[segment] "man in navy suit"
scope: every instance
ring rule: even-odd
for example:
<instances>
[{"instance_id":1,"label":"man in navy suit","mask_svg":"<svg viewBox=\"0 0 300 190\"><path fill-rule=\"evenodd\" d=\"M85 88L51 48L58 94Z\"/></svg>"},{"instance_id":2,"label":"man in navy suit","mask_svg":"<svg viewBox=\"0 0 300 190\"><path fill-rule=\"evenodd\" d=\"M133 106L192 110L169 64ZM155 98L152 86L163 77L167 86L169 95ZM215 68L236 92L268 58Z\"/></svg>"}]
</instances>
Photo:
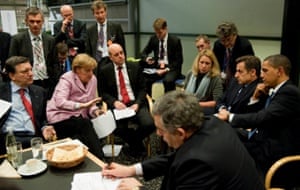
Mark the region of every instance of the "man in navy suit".
<instances>
[{"instance_id":1,"label":"man in navy suit","mask_svg":"<svg viewBox=\"0 0 300 190\"><path fill-rule=\"evenodd\" d=\"M213 50L220 64L220 66L222 73L222 77L224 81L224 90L226 90L229 84L235 73L236 69L236 64L235 60L239 57L245 55L254 55L254 51L252 46L249 40L245 38L238 35L238 31L236 26L234 23L225 21L227 22L222 22L217 28L216 33L219 39L214 43Z\"/></svg>"},{"instance_id":2,"label":"man in navy suit","mask_svg":"<svg viewBox=\"0 0 300 190\"><path fill-rule=\"evenodd\" d=\"M239 57L236 61L237 64L236 67L235 79L231 80L230 84L228 88L224 93L222 97L217 101L216 110L217 111L224 109L228 110L232 113L248 113L257 111L263 108L265 102L261 99L258 104L250 105L250 99L254 92L258 83L260 82L261 62L259 58L255 56L250 55L246 56Z\"/></svg>"},{"instance_id":3,"label":"man in navy suit","mask_svg":"<svg viewBox=\"0 0 300 190\"><path fill-rule=\"evenodd\" d=\"M33 76L34 84L41 86L48 90L48 88L54 85L54 64L53 60L54 56L55 42L54 38L50 35L42 32L42 27L44 22L44 18L42 10L36 7L30 7L26 9L25 18L25 22L29 29L25 31L19 33L12 37L9 52L9 56L21 56L28 57L33 67ZM40 47L37 51L35 47ZM51 95L49 93L49 98Z\"/></svg>"},{"instance_id":4,"label":"man in navy suit","mask_svg":"<svg viewBox=\"0 0 300 190\"><path fill-rule=\"evenodd\" d=\"M120 177L121 179L118 189L141 189L146 189L134 178L123 178L133 176L143 176L146 181L159 177L163 177L160 189L167 190L183 189L196 190L204 189L235 190L263 190L264 187L256 170L254 161L236 135L233 129L229 125L213 116L205 118L203 111L199 105L197 98L193 95L178 91L173 91L167 93L155 102L152 111L156 127L156 132L168 145L176 150L168 154L157 156L133 165L128 166L112 163L109 166L103 167L102 175L112 177Z\"/></svg>"},{"instance_id":5,"label":"man in navy suit","mask_svg":"<svg viewBox=\"0 0 300 190\"><path fill-rule=\"evenodd\" d=\"M0 99L10 102L12 105L8 112L0 118L0 154L5 153L5 136L7 133L7 127L13 127L15 136L17 141L21 141L24 149L30 147L30 139L35 136L42 136L43 133L51 129L53 126L46 126L46 103L47 99L46 92L43 88L39 86L33 85L33 76L32 67L30 63L28 58L20 56L11 56L7 61L5 67L6 71L8 74L10 81L0 84ZM25 96L32 105L32 110L34 114L34 120L31 119L22 102L19 92L20 88L25 90ZM42 127L45 127L43 131L42 132Z\"/></svg>"},{"instance_id":6,"label":"man in navy suit","mask_svg":"<svg viewBox=\"0 0 300 190\"><path fill-rule=\"evenodd\" d=\"M263 83L258 84L252 97L250 104L254 104L260 101L262 96L268 96L266 103L264 108L256 112L240 114L231 113L223 109L218 113L218 117L223 120L229 121L232 127L237 128L252 128L252 132L249 132L248 138L249 140L244 142L245 145L257 164L258 168L262 170L262 174L265 174L271 165L276 161L284 156L298 154L300 153L300 129L299 125L300 121L300 89L291 83L289 76L291 69L291 64L289 59L283 55L276 54L266 57L262 64L262 69L261 76Z\"/></svg>"},{"instance_id":7,"label":"man in navy suit","mask_svg":"<svg viewBox=\"0 0 300 190\"><path fill-rule=\"evenodd\" d=\"M63 19L62 21L59 21L54 24L54 34L56 41L56 43L61 42L63 42L67 44L69 49L69 56L73 58L77 53L84 53L85 51L86 29L86 24L83 22L74 18L73 8L69 5L62 5L60 9L60 12Z\"/></svg>"},{"instance_id":8,"label":"man in navy suit","mask_svg":"<svg viewBox=\"0 0 300 190\"><path fill-rule=\"evenodd\" d=\"M112 22L107 20L107 6L102 0L97 0L92 3L91 8L94 16L97 22L91 26L87 29L86 52L97 60L98 66L96 72L97 77L101 67L110 62L108 50L109 45L113 43L117 43L121 45L126 57L126 51L125 40L122 28L120 24Z\"/></svg>"},{"instance_id":9,"label":"man in navy suit","mask_svg":"<svg viewBox=\"0 0 300 190\"><path fill-rule=\"evenodd\" d=\"M111 44L109 48L109 55L112 62L107 64L100 69L100 73L97 77L98 81L98 93L107 104L109 109L116 109L121 110L127 108L133 109L137 114L133 117L117 120L117 128L113 133L120 137L129 144L130 151L128 152L133 156L141 156L145 152L145 148L143 144L143 139L151 134L155 129L153 120L148 109L144 81L142 73L138 63L125 62L125 56L122 47L118 44ZM126 89L129 99L126 101L122 93L120 78L120 72L122 72ZM138 125L136 129L128 128L128 122L130 121L135 123Z\"/></svg>"},{"instance_id":10,"label":"man in navy suit","mask_svg":"<svg viewBox=\"0 0 300 190\"><path fill-rule=\"evenodd\" d=\"M163 80L164 88L165 92L175 90L176 87L175 82L181 75L181 69L183 61L183 52L181 42L179 38L168 33L167 22L164 18L158 18L154 21L153 26L155 33L150 39L141 54L141 64L143 68L151 68L156 69L154 73L149 73L145 72L146 86L147 93L151 96L152 92L151 91L153 83L158 80ZM148 55L153 52L154 57L149 57Z\"/></svg>"}]
</instances>

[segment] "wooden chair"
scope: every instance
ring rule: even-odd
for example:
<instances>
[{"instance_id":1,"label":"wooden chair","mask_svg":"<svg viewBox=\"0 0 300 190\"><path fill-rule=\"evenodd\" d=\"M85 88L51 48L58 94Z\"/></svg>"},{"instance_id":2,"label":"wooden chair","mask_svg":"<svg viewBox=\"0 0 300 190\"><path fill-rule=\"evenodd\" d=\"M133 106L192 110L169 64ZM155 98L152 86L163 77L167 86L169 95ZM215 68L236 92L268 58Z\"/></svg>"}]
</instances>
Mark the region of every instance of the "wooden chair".
<instances>
[{"instance_id":1,"label":"wooden chair","mask_svg":"<svg viewBox=\"0 0 300 190\"><path fill-rule=\"evenodd\" d=\"M269 169L266 175L265 180L265 186L266 190L295 190L299 188L300 190L300 155L294 155L292 156L287 156L280 159L273 164Z\"/></svg>"}]
</instances>

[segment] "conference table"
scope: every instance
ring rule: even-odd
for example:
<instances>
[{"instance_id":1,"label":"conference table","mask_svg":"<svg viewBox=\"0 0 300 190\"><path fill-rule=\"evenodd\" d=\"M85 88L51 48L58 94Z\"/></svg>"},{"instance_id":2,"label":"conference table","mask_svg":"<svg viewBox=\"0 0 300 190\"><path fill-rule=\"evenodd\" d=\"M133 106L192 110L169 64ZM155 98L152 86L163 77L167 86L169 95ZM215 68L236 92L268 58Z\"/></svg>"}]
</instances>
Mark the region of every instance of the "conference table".
<instances>
[{"instance_id":1,"label":"conference table","mask_svg":"<svg viewBox=\"0 0 300 190\"><path fill-rule=\"evenodd\" d=\"M7 181L15 184L19 187L24 190L33 190L37 189L50 190L56 189L63 190L71 190L71 183L73 179L73 175L77 173L88 172L99 172L104 165L104 162L96 157L92 153L88 152L83 162L76 166L71 168L65 169L56 168L48 165L47 169L43 172L39 174L32 176L27 176L19 178L7 178ZM31 149L25 149L23 153L23 160L25 161L28 159L32 158L32 154ZM63 140L55 142L52 144L58 144L67 140L63 138ZM99 180L100 178L102 176L99 176ZM48 161L43 161L46 162Z\"/></svg>"}]
</instances>

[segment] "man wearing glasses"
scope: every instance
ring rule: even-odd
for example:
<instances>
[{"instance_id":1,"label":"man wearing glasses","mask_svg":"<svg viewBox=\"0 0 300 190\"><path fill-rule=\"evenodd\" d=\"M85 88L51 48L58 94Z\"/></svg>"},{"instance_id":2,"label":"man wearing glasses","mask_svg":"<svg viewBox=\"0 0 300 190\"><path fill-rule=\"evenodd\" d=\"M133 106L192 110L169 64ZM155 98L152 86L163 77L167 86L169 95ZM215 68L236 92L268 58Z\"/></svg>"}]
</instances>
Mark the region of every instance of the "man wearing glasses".
<instances>
[{"instance_id":1,"label":"man wearing glasses","mask_svg":"<svg viewBox=\"0 0 300 190\"><path fill-rule=\"evenodd\" d=\"M249 40L243 37L239 36L237 28L235 24L231 22L223 22L217 27L216 34L219 38L214 44L213 50L220 64L221 71L222 71L221 75L224 82L224 89L225 91L230 81L233 77L235 72L236 72L236 64L235 60L239 57L245 55L254 55L254 51L252 46Z\"/></svg>"}]
</instances>

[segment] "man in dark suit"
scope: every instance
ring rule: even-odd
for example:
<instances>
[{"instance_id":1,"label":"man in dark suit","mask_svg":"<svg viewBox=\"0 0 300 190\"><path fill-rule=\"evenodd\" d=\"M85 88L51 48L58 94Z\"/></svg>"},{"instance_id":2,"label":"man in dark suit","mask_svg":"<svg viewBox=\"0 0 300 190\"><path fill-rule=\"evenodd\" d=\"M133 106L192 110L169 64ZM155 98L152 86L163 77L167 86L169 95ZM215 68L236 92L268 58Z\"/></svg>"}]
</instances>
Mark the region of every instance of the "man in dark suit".
<instances>
[{"instance_id":1,"label":"man in dark suit","mask_svg":"<svg viewBox=\"0 0 300 190\"><path fill-rule=\"evenodd\" d=\"M214 43L213 50L220 64L220 66L222 73L222 77L224 80L224 90L226 90L229 84L235 73L236 69L236 64L235 60L239 57L245 55L254 55L254 51L252 46L248 39L239 36L237 28L235 24L231 22L222 22L217 28L216 33L219 39Z\"/></svg>"},{"instance_id":2,"label":"man in dark suit","mask_svg":"<svg viewBox=\"0 0 300 190\"><path fill-rule=\"evenodd\" d=\"M109 55L112 62L102 67L98 76L97 75L98 83L98 93L107 104L108 108L120 110L127 108L133 109L137 115L133 117L117 120L117 128L113 133L125 140L124 141L128 143L130 147L129 153L134 156L140 156L140 154L145 152L145 148L143 144L143 139L151 134L155 129L152 117L149 112L146 99L146 95L143 76L141 71L139 65L135 63L125 62L125 56L122 47L118 44L111 44L109 48ZM136 129L128 128L128 122L130 121L135 123L138 125ZM122 83L124 84L124 88L122 87Z\"/></svg>"},{"instance_id":3,"label":"man in dark suit","mask_svg":"<svg viewBox=\"0 0 300 190\"><path fill-rule=\"evenodd\" d=\"M12 37L12 39L9 51L9 56L21 56L28 57L33 67L33 74L34 84L41 86L48 90L49 87L54 85L53 80L54 80L53 61L55 45L55 39L50 35L42 32L42 28L44 21L44 17L42 12L39 8L35 7L30 7L26 9L26 16L25 20L26 24L29 28L28 30L19 33ZM51 96L49 93L49 97Z\"/></svg>"},{"instance_id":4,"label":"man in dark suit","mask_svg":"<svg viewBox=\"0 0 300 190\"><path fill-rule=\"evenodd\" d=\"M108 50L109 45L113 43L117 43L121 45L126 57L126 51L125 40L123 32L121 25L107 20L107 6L102 0L97 0L92 3L91 8L94 16L97 22L91 26L87 29L86 52L97 60L98 64L96 75L99 75L99 71L102 66L110 62Z\"/></svg>"},{"instance_id":5,"label":"man in dark suit","mask_svg":"<svg viewBox=\"0 0 300 190\"><path fill-rule=\"evenodd\" d=\"M147 93L151 96L152 92L151 89L154 82L158 80L163 80L164 88L165 92L167 92L176 89L175 81L181 76L181 69L183 61L183 52L181 42L179 38L175 36L168 34L167 21L162 18L158 18L153 22L153 27L156 34L151 37L141 54L142 59L141 64L143 68L152 68L156 69L154 73L149 73L145 72L146 86ZM153 52L154 57L149 57L148 55Z\"/></svg>"},{"instance_id":6,"label":"man in dark suit","mask_svg":"<svg viewBox=\"0 0 300 190\"><path fill-rule=\"evenodd\" d=\"M257 104L249 105L250 99L254 92L258 83L260 82L261 62L259 58L255 56L250 55L248 56L243 56L236 59L236 64L237 62L236 68L235 79L231 80L230 84L228 88L224 93L222 97L217 101L216 110L217 111L224 109L228 110L232 113L245 113L256 112L264 107L265 102L262 100Z\"/></svg>"},{"instance_id":7,"label":"man in dark suit","mask_svg":"<svg viewBox=\"0 0 300 190\"><path fill-rule=\"evenodd\" d=\"M5 32L2 32L2 29L0 29L0 43L1 41L0 46L0 71L2 78L2 79L6 80L6 79L2 77L6 77L3 75L2 74L5 64L5 62L8 57L8 52L10 44L11 38L10 34Z\"/></svg>"},{"instance_id":8,"label":"man in dark suit","mask_svg":"<svg viewBox=\"0 0 300 190\"><path fill-rule=\"evenodd\" d=\"M17 141L21 141L24 149L30 147L30 139L35 136L42 136L42 127L44 127L46 123L46 104L47 98L46 93L44 89L36 85L32 85L33 81L33 76L32 67L30 63L28 58L19 56L11 56L7 61L5 67L7 73L8 73L10 81L0 84L0 99L4 100L11 103L12 105L10 109L0 120L0 154L5 153L5 137L7 133L7 127L13 127L15 136ZM31 104L34 115L33 120L30 116L21 100L20 93L19 94L20 89L25 89L25 96Z\"/></svg>"},{"instance_id":9,"label":"man in dark suit","mask_svg":"<svg viewBox=\"0 0 300 190\"><path fill-rule=\"evenodd\" d=\"M176 150L168 154L155 157L133 165L128 166L112 163L104 168L101 173L105 176L121 177L122 180L118 189L146 189L135 179L122 177L139 176L143 176L145 180L150 180L156 177L162 176L163 178L160 189L169 189L167 190L182 189L197 190L201 189L244 190L263 190L264 187L256 170L254 161L236 135L233 129L229 125L213 116L205 118L203 111L199 105L197 98L190 94L183 92L173 91L167 93L155 102L153 108L152 112L156 126L157 135L162 136L164 141Z\"/></svg>"},{"instance_id":10,"label":"man in dark suit","mask_svg":"<svg viewBox=\"0 0 300 190\"><path fill-rule=\"evenodd\" d=\"M56 41L56 43L61 42L63 42L67 44L69 49L69 55L72 59L77 53L84 53L85 51L86 29L86 24L83 22L74 18L73 8L69 5L62 5L60 9L60 12L63 19L62 21L57 21L54 25L54 34Z\"/></svg>"},{"instance_id":11,"label":"man in dark suit","mask_svg":"<svg viewBox=\"0 0 300 190\"><path fill-rule=\"evenodd\" d=\"M255 160L257 164L258 168L262 170L262 174L265 174L269 168L275 161L284 156L298 154L300 153L300 129L299 125L300 121L300 91L289 79L289 74L291 70L291 64L288 58L283 55L271 55L264 59L262 66L262 71L261 75L263 83L258 85L253 95L250 103L254 103L259 102L262 96L269 93L266 103L264 108L257 112L241 114L234 114L224 110L222 110L218 113L218 117L223 120L228 120L232 127L237 128L252 128L252 131L248 134L249 140L244 142L248 150Z\"/></svg>"}]
</instances>

